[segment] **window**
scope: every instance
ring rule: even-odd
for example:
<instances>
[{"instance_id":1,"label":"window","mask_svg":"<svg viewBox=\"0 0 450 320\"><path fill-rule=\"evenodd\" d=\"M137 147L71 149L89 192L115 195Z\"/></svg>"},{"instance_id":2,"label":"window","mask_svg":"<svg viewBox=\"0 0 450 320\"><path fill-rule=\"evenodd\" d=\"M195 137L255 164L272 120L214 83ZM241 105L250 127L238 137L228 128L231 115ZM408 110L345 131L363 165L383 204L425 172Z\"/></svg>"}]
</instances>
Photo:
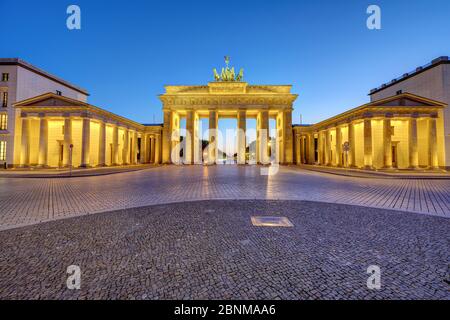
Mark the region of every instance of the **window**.
<instances>
[{"instance_id":1,"label":"window","mask_svg":"<svg viewBox=\"0 0 450 320\"><path fill-rule=\"evenodd\" d=\"M398 95L402 94L402 90L399 90L395 93Z\"/></svg>"},{"instance_id":2,"label":"window","mask_svg":"<svg viewBox=\"0 0 450 320\"><path fill-rule=\"evenodd\" d=\"M62 94L62 92L58 90L56 90L56 94L59 96L63 95Z\"/></svg>"},{"instance_id":3,"label":"window","mask_svg":"<svg viewBox=\"0 0 450 320\"><path fill-rule=\"evenodd\" d=\"M2 95L2 107L5 107L6 109L8 102L8 92L3 92Z\"/></svg>"},{"instance_id":4,"label":"window","mask_svg":"<svg viewBox=\"0 0 450 320\"><path fill-rule=\"evenodd\" d=\"M2 81L5 82L9 81L9 73L2 73Z\"/></svg>"},{"instance_id":5,"label":"window","mask_svg":"<svg viewBox=\"0 0 450 320\"><path fill-rule=\"evenodd\" d=\"M0 130L7 130L7 114L0 114Z\"/></svg>"},{"instance_id":6,"label":"window","mask_svg":"<svg viewBox=\"0 0 450 320\"><path fill-rule=\"evenodd\" d=\"M0 141L0 161L6 161L6 141Z\"/></svg>"}]
</instances>

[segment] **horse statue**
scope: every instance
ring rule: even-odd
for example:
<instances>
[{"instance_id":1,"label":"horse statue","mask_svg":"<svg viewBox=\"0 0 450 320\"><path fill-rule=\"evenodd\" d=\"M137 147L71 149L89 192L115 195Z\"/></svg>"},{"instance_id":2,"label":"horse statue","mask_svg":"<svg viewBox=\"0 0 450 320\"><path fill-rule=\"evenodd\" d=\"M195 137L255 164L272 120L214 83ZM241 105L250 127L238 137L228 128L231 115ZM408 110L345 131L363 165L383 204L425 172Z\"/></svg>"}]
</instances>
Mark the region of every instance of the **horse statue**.
<instances>
[{"instance_id":1,"label":"horse statue","mask_svg":"<svg viewBox=\"0 0 450 320\"><path fill-rule=\"evenodd\" d=\"M238 75L236 77L236 81L240 82L241 81L242 81L244 76L244 72L243 68L241 68Z\"/></svg>"},{"instance_id":2,"label":"horse statue","mask_svg":"<svg viewBox=\"0 0 450 320\"><path fill-rule=\"evenodd\" d=\"M214 77L215 81L219 81L221 80L220 76L217 72L216 68L213 69Z\"/></svg>"}]
</instances>

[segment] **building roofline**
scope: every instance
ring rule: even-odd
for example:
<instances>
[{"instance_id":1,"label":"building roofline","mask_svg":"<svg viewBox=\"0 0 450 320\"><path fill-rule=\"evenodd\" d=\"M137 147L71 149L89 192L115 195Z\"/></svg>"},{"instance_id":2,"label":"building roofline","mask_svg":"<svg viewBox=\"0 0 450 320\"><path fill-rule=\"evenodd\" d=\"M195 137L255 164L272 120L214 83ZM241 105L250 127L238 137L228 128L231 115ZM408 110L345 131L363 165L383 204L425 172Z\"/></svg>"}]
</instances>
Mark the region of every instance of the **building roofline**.
<instances>
[{"instance_id":1,"label":"building roofline","mask_svg":"<svg viewBox=\"0 0 450 320\"><path fill-rule=\"evenodd\" d=\"M66 81L47 72L21 59L17 58L0 58L0 65L11 65L20 66L26 69L44 77L68 87L76 91L89 96L89 94L87 90L80 87L74 85Z\"/></svg>"},{"instance_id":2,"label":"building roofline","mask_svg":"<svg viewBox=\"0 0 450 320\"><path fill-rule=\"evenodd\" d=\"M433 60L429 63L423 66L421 66L417 68L413 71L408 73L403 74L400 78L393 79L391 82L387 83L384 84L379 87L372 89L368 95L372 95L392 86L408 79L426 71L442 64L450 64L450 61L448 56L442 56Z\"/></svg>"},{"instance_id":3,"label":"building roofline","mask_svg":"<svg viewBox=\"0 0 450 320\"><path fill-rule=\"evenodd\" d=\"M339 121L340 119L348 117L352 114L368 109L373 108L379 108L381 107L392 108L391 106L383 106L382 104L393 100L409 98L409 99L421 101L430 105L429 107L434 108L445 108L447 105L443 102L438 101L407 92L400 94L391 96L384 98L358 106L316 123L311 125L305 128L315 128L328 125L327 123ZM428 107L424 105L423 107ZM396 108L394 105L393 108Z\"/></svg>"},{"instance_id":4,"label":"building roofline","mask_svg":"<svg viewBox=\"0 0 450 320\"><path fill-rule=\"evenodd\" d=\"M53 98L65 101L69 103L73 103L74 107L78 107L85 108L105 114L113 118L119 119L119 120L132 125L141 129L145 127L144 125L140 123L130 119L107 110L97 106L71 98L64 96L57 95L53 92L49 92L43 94L14 103L13 106L16 108L25 108L29 107L33 108L33 106L26 105L31 103L46 99ZM54 106L57 108L58 106Z\"/></svg>"}]
</instances>

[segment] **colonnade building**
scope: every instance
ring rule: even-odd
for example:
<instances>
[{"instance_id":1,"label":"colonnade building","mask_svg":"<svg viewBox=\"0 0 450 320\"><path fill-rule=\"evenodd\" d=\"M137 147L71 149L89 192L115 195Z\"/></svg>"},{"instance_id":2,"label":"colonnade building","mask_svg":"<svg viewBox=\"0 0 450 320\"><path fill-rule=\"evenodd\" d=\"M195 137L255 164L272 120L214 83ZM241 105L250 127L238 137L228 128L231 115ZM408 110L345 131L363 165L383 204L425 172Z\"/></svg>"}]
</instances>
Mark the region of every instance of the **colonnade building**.
<instances>
[{"instance_id":1,"label":"colonnade building","mask_svg":"<svg viewBox=\"0 0 450 320\"><path fill-rule=\"evenodd\" d=\"M159 96L162 103L163 124L142 124L87 103L87 91L49 74L19 59L0 59L0 72L3 80L0 84L0 92L3 98L5 92L8 100L0 110L0 161L7 167L84 167L111 166L144 163L163 164L178 163L179 157L183 157L183 164L216 163L218 159L217 133L219 118L235 118L240 133L236 137L236 164L247 164L250 142L246 139L247 119L256 119L256 163L268 164L272 161L283 164L304 164L373 169L386 168L410 169L423 168L433 169L447 167L445 123L448 112L446 103L401 90L313 125L292 125L292 111L297 95L291 92L291 85L252 85L243 81L243 70L236 76L233 68L223 69L220 77L214 69L215 81L199 86L165 86L165 93ZM207 155L203 150L204 144L200 137L199 124L202 118L208 119ZM183 153L179 153L181 121L186 122ZM269 121L275 124L275 138L269 138Z\"/></svg>"}]
</instances>

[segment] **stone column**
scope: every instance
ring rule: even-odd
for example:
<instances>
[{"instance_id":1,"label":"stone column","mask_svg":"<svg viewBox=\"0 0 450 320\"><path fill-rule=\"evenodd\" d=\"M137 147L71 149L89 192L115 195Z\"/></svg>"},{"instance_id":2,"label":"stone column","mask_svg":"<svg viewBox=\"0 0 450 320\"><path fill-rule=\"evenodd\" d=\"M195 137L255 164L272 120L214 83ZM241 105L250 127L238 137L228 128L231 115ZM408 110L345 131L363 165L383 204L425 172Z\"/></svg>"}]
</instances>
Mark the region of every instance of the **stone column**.
<instances>
[{"instance_id":1,"label":"stone column","mask_svg":"<svg viewBox=\"0 0 450 320\"><path fill-rule=\"evenodd\" d=\"M295 162L297 165L302 163L301 158L302 160L302 152L301 148L302 144L301 140L302 138L299 134L295 134Z\"/></svg>"},{"instance_id":2,"label":"stone column","mask_svg":"<svg viewBox=\"0 0 450 320\"><path fill-rule=\"evenodd\" d=\"M21 145L20 164L23 168L29 166L30 158L30 141L29 143L30 135L30 120L27 118L22 118L22 128Z\"/></svg>"},{"instance_id":3,"label":"stone column","mask_svg":"<svg viewBox=\"0 0 450 320\"><path fill-rule=\"evenodd\" d=\"M392 168L392 140L391 123L391 119L386 117L383 121L383 134L384 156L384 167L388 169Z\"/></svg>"},{"instance_id":4,"label":"stone column","mask_svg":"<svg viewBox=\"0 0 450 320\"><path fill-rule=\"evenodd\" d=\"M194 155L195 127L195 112L192 110L190 110L186 112L186 137L184 155L184 164L194 164Z\"/></svg>"},{"instance_id":5,"label":"stone column","mask_svg":"<svg viewBox=\"0 0 450 320\"><path fill-rule=\"evenodd\" d=\"M245 165L246 161L246 111L244 110L239 110L238 112L238 116L237 123L238 121L237 144L237 163L240 165Z\"/></svg>"},{"instance_id":6,"label":"stone column","mask_svg":"<svg viewBox=\"0 0 450 320\"><path fill-rule=\"evenodd\" d=\"M418 157L418 146L417 125L417 119L414 115L409 121L409 167L412 169L417 169L419 164Z\"/></svg>"},{"instance_id":7,"label":"stone column","mask_svg":"<svg viewBox=\"0 0 450 320\"><path fill-rule=\"evenodd\" d=\"M98 166L102 167L107 165L106 164L106 127L105 123L102 121L100 122L99 133L99 149L98 158L99 156L98 162Z\"/></svg>"},{"instance_id":8,"label":"stone column","mask_svg":"<svg viewBox=\"0 0 450 320\"><path fill-rule=\"evenodd\" d=\"M307 163L311 165L312 164L314 164L315 160L315 151L314 138L314 134L308 134L308 159Z\"/></svg>"},{"instance_id":9,"label":"stone column","mask_svg":"<svg viewBox=\"0 0 450 320\"><path fill-rule=\"evenodd\" d=\"M113 155L113 161L112 165L118 165L119 161L119 142L118 138L119 134L118 131L118 127L119 126L115 125L113 127L113 136L112 140L113 150L112 149Z\"/></svg>"},{"instance_id":10,"label":"stone column","mask_svg":"<svg viewBox=\"0 0 450 320\"><path fill-rule=\"evenodd\" d=\"M209 144L208 151L209 149L208 158L208 163L211 164L215 164L217 159L218 150L217 149L218 127L218 114L216 110L210 110L209 113Z\"/></svg>"},{"instance_id":11,"label":"stone column","mask_svg":"<svg viewBox=\"0 0 450 320\"><path fill-rule=\"evenodd\" d=\"M268 148L269 136L269 122L268 111L264 110L260 112L260 126L257 135L259 138L259 163L264 164L269 164Z\"/></svg>"},{"instance_id":12,"label":"stone column","mask_svg":"<svg viewBox=\"0 0 450 320\"><path fill-rule=\"evenodd\" d=\"M40 120L40 127L39 144L39 148L38 165L41 167L47 167L48 165L48 121L45 117L41 117Z\"/></svg>"},{"instance_id":13,"label":"stone column","mask_svg":"<svg viewBox=\"0 0 450 320\"><path fill-rule=\"evenodd\" d=\"M436 119L437 118L433 117L428 120L429 124L429 165L430 169L438 169L439 167L438 161L437 134L437 128Z\"/></svg>"},{"instance_id":14,"label":"stone column","mask_svg":"<svg viewBox=\"0 0 450 320\"><path fill-rule=\"evenodd\" d=\"M150 162L152 163L156 163L156 156L157 152L155 148L156 148L156 137L154 136L153 135L150 141L150 146L151 150L150 157Z\"/></svg>"},{"instance_id":15,"label":"stone column","mask_svg":"<svg viewBox=\"0 0 450 320\"><path fill-rule=\"evenodd\" d=\"M171 146L171 152L170 156L171 162L178 165L182 164L181 153L181 149L182 143L181 145L180 124L180 118L178 113L176 112L172 112L171 117L171 132L170 136Z\"/></svg>"},{"instance_id":16,"label":"stone column","mask_svg":"<svg viewBox=\"0 0 450 320\"><path fill-rule=\"evenodd\" d=\"M156 135L154 141L154 146L155 144L154 151L154 162L155 164L159 164L160 162L160 158L161 152L160 148L161 144L161 137L160 135Z\"/></svg>"},{"instance_id":17,"label":"stone column","mask_svg":"<svg viewBox=\"0 0 450 320\"><path fill-rule=\"evenodd\" d=\"M140 153L139 163L142 164L149 162L149 155L148 157L149 149L149 139L150 139L148 135L144 133L141 133Z\"/></svg>"},{"instance_id":18,"label":"stone column","mask_svg":"<svg viewBox=\"0 0 450 320\"><path fill-rule=\"evenodd\" d=\"M137 160L138 152L140 151L138 145L138 135L137 131L134 131L133 140L133 147L132 158L132 162L133 164L137 164L138 163Z\"/></svg>"},{"instance_id":19,"label":"stone column","mask_svg":"<svg viewBox=\"0 0 450 320\"><path fill-rule=\"evenodd\" d=\"M356 155L355 138L354 125L351 121L348 125L348 141L349 145L348 160L349 164L348 162L349 167L356 167Z\"/></svg>"},{"instance_id":20,"label":"stone column","mask_svg":"<svg viewBox=\"0 0 450 320\"><path fill-rule=\"evenodd\" d=\"M303 164L307 164L308 152L308 137L309 136L305 135L303 137L302 143L303 142L302 150L301 150L303 155L301 159Z\"/></svg>"},{"instance_id":21,"label":"stone column","mask_svg":"<svg viewBox=\"0 0 450 320\"><path fill-rule=\"evenodd\" d=\"M338 167L342 167L343 165L343 163L342 158L343 160L342 153L342 131L340 126L337 126L336 129L336 164Z\"/></svg>"},{"instance_id":22,"label":"stone column","mask_svg":"<svg viewBox=\"0 0 450 320\"><path fill-rule=\"evenodd\" d=\"M323 132L321 131L319 131L317 135L318 135L318 141L317 139L318 145L318 149L317 147L318 155L318 159L317 164L322 165L324 164L323 159Z\"/></svg>"},{"instance_id":23,"label":"stone column","mask_svg":"<svg viewBox=\"0 0 450 320\"><path fill-rule=\"evenodd\" d=\"M82 140L81 159L81 163L80 167L89 167L90 163L90 119L88 118L83 118L82 133Z\"/></svg>"},{"instance_id":24,"label":"stone column","mask_svg":"<svg viewBox=\"0 0 450 320\"><path fill-rule=\"evenodd\" d=\"M164 110L164 121L162 133L162 162L163 164L167 164L171 163L171 145L172 123L172 112L167 110Z\"/></svg>"},{"instance_id":25,"label":"stone column","mask_svg":"<svg viewBox=\"0 0 450 320\"><path fill-rule=\"evenodd\" d=\"M66 117L64 120L64 132L63 153L63 166L66 167L70 166L70 146L72 143L72 121L70 117Z\"/></svg>"},{"instance_id":26,"label":"stone column","mask_svg":"<svg viewBox=\"0 0 450 320\"><path fill-rule=\"evenodd\" d=\"M129 164L129 130L126 128L124 131L124 135L122 153L122 165L126 165Z\"/></svg>"},{"instance_id":27,"label":"stone column","mask_svg":"<svg viewBox=\"0 0 450 320\"><path fill-rule=\"evenodd\" d=\"M283 150L284 154L283 155L283 163L286 164L292 164L293 162L293 140L292 117L292 110L284 110L283 113ZM269 127L268 125L267 128Z\"/></svg>"},{"instance_id":28,"label":"stone column","mask_svg":"<svg viewBox=\"0 0 450 320\"><path fill-rule=\"evenodd\" d=\"M325 165L330 166L332 162L331 155L331 144L330 135L330 131L327 129L325 132Z\"/></svg>"},{"instance_id":29,"label":"stone column","mask_svg":"<svg viewBox=\"0 0 450 320\"><path fill-rule=\"evenodd\" d=\"M365 169L371 169L373 168L372 147L372 129L371 120L370 118L366 118L365 120L364 118L364 165Z\"/></svg>"}]
</instances>

